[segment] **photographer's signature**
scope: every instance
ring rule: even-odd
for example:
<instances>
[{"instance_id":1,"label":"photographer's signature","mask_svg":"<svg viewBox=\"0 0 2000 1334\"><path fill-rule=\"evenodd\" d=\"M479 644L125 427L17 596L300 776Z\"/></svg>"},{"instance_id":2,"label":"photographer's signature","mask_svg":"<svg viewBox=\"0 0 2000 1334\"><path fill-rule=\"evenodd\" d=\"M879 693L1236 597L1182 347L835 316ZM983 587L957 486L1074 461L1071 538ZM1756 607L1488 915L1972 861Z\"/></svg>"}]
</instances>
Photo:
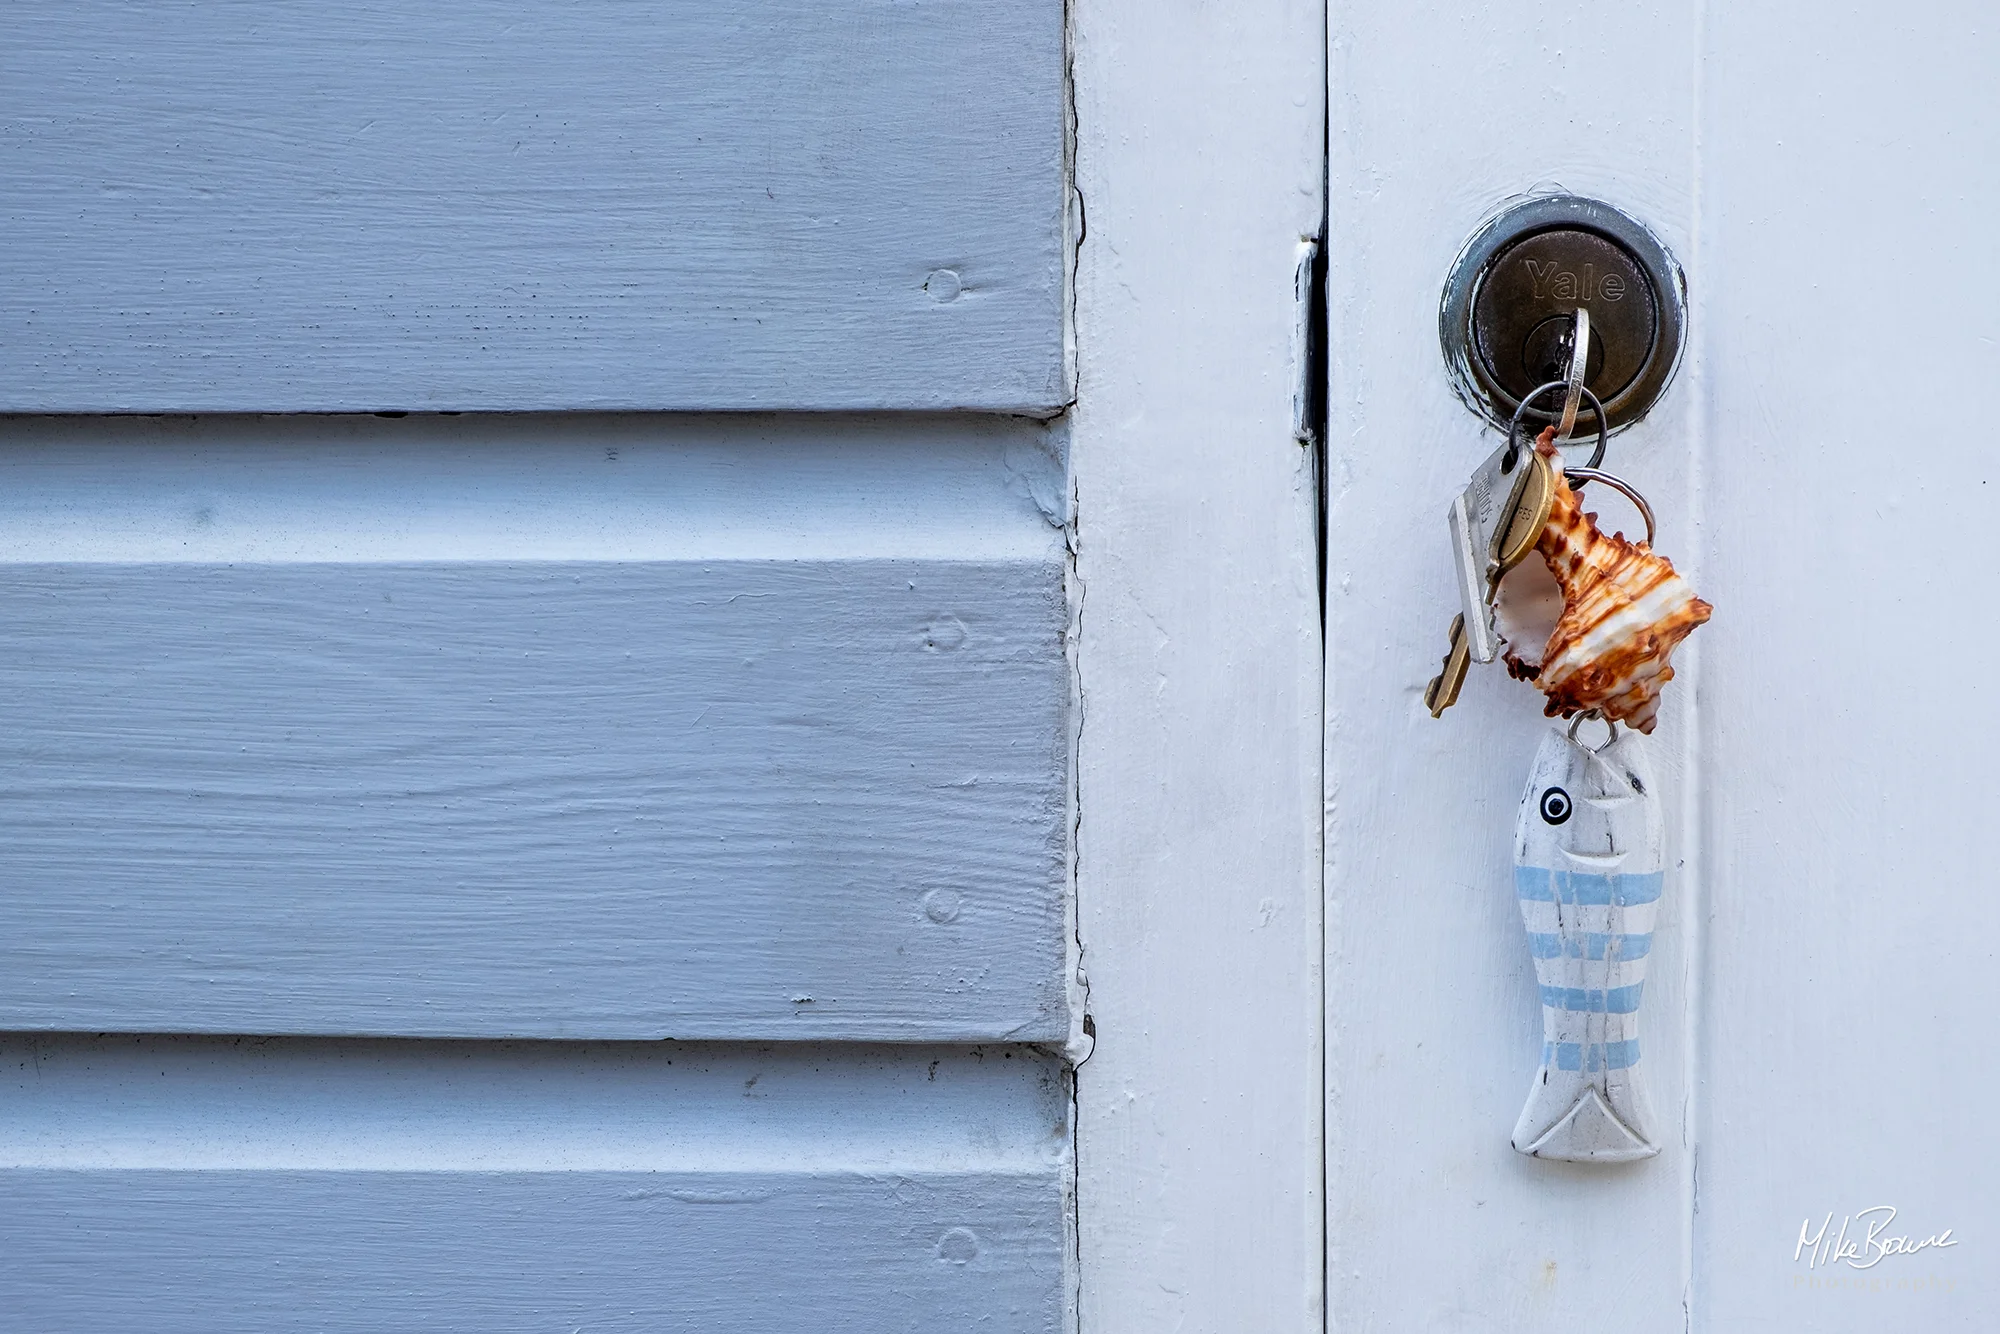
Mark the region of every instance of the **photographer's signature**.
<instances>
[{"instance_id":1,"label":"photographer's signature","mask_svg":"<svg viewBox=\"0 0 2000 1334\"><path fill-rule=\"evenodd\" d=\"M1928 1250L1957 1246L1950 1228L1926 1236L1890 1231L1898 1212L1893 1205L1874 1206L1841 1218L1836 1230L1831 1212L1815 1228L1810 1218L1802 1224L1794 1256L1795 1262L1803 1260L1809 1269L1844 1264L1853 1269L1869 1270L1891 1256L1915 1255Z\"/></svg>"}]
</instances>

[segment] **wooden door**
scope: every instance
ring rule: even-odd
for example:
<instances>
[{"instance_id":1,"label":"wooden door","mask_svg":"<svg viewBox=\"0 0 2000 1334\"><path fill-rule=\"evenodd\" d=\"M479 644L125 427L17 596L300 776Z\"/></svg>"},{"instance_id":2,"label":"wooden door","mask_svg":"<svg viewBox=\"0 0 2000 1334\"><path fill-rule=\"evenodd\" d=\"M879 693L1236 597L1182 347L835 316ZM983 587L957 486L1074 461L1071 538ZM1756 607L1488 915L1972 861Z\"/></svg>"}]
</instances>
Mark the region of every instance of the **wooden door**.
<instances>
[{"instance_id":1,"label":"wooden door","mask_svg":"<svg viewBox=\"0 0 2000 1334\"><path fill-rule=\"evenodd\" d=\"M1328 1166L1330 1319L1337 1330L1982 1330L2000 1315L1987 1248L2000 1220L1986 1117L1985 1022L1996 1001L1984 766L1995 724L1983 668L1993 635L1975 608L1991 575L1988 451L1967 407L1994 378L2000 281L1989 236L1999 142L1988 107L2000 41L1982 5L1362 6L1334 12L1331 29L1328 801ZM1678 379L1647 419L1613 441L1606 466L1639 485L1661 517L1659 541L1716 609L1685 649L1651 753L1666 790L1668 866L1644 1009L1645 1062L1666 1134L1659 1158L1607 1170L1529 1160L1507 1144L1541 1041L1535 980L1509 882L1514 811L1540 733L1539 696L1495 669L1476 671L1458 706L1435 723L1420 704L1454 604L1442 519L1450 495L1495 441L1452 395L1438 347L1438 291L1459 247L1490 210L1523 193L1558 188L1614 202L1653 226L1686 267L1692 340ZM1951 1245L1884 1255L1880 1239L1942 1237ZM1877 1245L1834 1256L1844 1219L1849 1240Z\"/></svg>"},{"instance_id":2,"label":"wooden door","mask_svg":"<svg viewBox=\"0 0 2000 1334\"><path fill-rule=\"evenodd\" d=\"M1070 223L1063 12L1060 3L659 6L466 0L422 6L24 4L0 21L0 401L5 423L0 651L0 1025L9 1030L0 1105L0 1300L10 1327L81 1330L1058 1330L1074 1310L1071 1065L1082 1020L1074 963L1066 440Z\"/></svg>"}]
</instances>

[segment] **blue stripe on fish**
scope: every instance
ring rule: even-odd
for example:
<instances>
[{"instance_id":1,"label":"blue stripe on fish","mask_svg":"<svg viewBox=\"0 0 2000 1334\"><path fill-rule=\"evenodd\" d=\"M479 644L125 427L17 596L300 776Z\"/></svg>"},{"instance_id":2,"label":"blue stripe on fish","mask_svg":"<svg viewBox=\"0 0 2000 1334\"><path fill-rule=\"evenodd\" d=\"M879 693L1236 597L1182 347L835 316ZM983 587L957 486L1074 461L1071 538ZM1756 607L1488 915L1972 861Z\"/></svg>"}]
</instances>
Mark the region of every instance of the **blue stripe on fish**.
<instances>
[{"instance_id":1,"label":"blue stripe on fish","mask_svg":"<svg viewBox=\"0 0 2000 1334\"><path fill-rule=\"evenodd\" d=\"M1540 988L1542 1005L1555 1009L1576 1012L1627 1014L1636 1012L1639 1006L1644 983L1637 983L1607 990L1545 986Z\"/></svg>"},{"instance_id":2,"label":"blue stripe on fish","mask_svg":"<svg viewBox=\"0 0 2000 1334\"><path fill-rule=\"evenodd\" d=\"M1538 867L1516 866L1515 871L1517 895L1522 900L1550 901L1568 904L1632 906L1656 902L1660 897L1663 885L1663 872L1606 875L1569 871L1553 871Z\"/></svg>"},{"instance_id":3,"label":"blue stripe on fish","mask_svg":"<svg viewBox=\"0 0 2000 1334\"><path fill-rule=\"evenodd\" d=\"M1640 1044L1637 1038L1607 1043L1544 1043L1543 1064L1548 1067L1573 1071L1586 1070L1591 1071L1627 1069L1637 1064L1640 1058Z\"/></svg>"},{"instance_id":4,"label":"blue stripe on fish","mask_svg":"<svg viewBox=\"0 0 2000 1334\"><path fill-rule=\"evenodd\" d=\"M1632 934L1592 932L1580 934L1568 940L1566 951L1564 937L1555 933L1531 933L1528 937L1533 957L1540 959L1564 957L1598 960L1631 960L1646 957L1650 952L1652 933Z\"/></svg>"}]
</instances>

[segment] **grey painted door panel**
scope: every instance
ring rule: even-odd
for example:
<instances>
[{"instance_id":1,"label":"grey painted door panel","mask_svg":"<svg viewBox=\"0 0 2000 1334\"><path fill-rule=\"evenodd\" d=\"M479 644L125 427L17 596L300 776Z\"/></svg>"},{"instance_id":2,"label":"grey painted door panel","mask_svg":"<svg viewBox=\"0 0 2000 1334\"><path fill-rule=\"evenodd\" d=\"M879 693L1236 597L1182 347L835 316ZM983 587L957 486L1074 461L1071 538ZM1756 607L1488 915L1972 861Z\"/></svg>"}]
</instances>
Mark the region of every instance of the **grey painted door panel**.
<instances>
[{"instance_id":1,"label":"grey painted door panel","mask_svg":"<svg viewBox=\"0 0 2000 1334\"><path fill-rule=\"evenodd\" d=\"M406 7L233 0L167 7L26 0L0 15L0 414L0 524L0 1031L0 1325L83 1331L1004 1331L1071 1329L1076 1287L1068 1042L1074 1030L1068 427L1044 422L1069 400L1065 12L1061 0L754 0L732 5L460 0Z\"/></svg>"},{"instance_id":2,"label":"grey painted door panel","mask_svg":"<svg viewBox=\"0 0 2000 1334\"><path fill-rule=\"evenodd\" d=\"M764 0L730 5L460 0L418 5L328 5L256 0L165 6L26 0L0 20L0 410L54 412L805 408L972 408L1049 413L1068 398L1063 341L1065 179L1062 4L1057 0Z\"/></svg>"},{"instance_id":3,"label":"grey painted door panel","mask_svg":"<svg viewBox=\"0 0 2000 1334\"><path fill-rule=\"evenodd\" d=\"M10 567L0 589L0 723L12 761L0 808L0 1009L16 1027L63 1029L282 1033L1063 1040L1068 1030L1064 984L1066 617L1059 564L887 561Z\"/></svg>"},{"instance_id":4,"label":"grey painted door panel","mask_svg":"<svg viewBox=\"0 0 2000 1334\"><path fill-rule=\"evenodd\" d=\"M985 1328L1035 1334L1062 1328L1069 1165L1066 1073L1051 1057L931 1048L720 1048L674 1044L464 1044L67 1038L0 1042L0 1304L18 1329L203 1331L493 1331L651 1330L859 1332Z\"/></svg>"},{"instance_id":5,"label":"grey painted door panel","mask_svg":"<svg viewBox=\"0 0 2000 1334\"><path fill-rule=\"evenodd\" d=\"M0 1306L17 1322L63 1330L890 1330L1063 1328L1072 1297L1066 1065L1018 1044L1067 1038L1068 670L1061 428L971 416L553 416L13 419L0 448L0 651L12 690L0 754L0 1025L43 1029L0 1046ZM74 1029L454 1036L708 1036L738 1045L75 1036ZM980 1051L917 1044L1001 1039Z\"/></svg>"},{"instance_id":6,"label":"grey painted door panel","mask_svg":"<svg viewBox=\"0 0 2000 1334\"><path fill-rule=\"evenodd\" d=\"M1065 979L1069 698L1059 431L971 417L561 416L13 421L0 454L0 707L0 1024L12 1028L405 1035L1063 1041L1071 1027Z\"/></svg>"}]
</instances>

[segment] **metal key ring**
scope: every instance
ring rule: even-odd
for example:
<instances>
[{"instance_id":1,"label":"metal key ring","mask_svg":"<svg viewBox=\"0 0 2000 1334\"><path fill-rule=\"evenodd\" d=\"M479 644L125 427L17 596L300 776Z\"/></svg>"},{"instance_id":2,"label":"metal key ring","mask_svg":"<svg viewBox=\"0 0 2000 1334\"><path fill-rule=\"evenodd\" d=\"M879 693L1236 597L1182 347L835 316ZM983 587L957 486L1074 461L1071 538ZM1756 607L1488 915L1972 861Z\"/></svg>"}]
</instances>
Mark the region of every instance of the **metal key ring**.
<instances>
[{"instance_id":1,"label":"metal key ring","mask_svg":"<svg viewBox=\"0 0 2000 1334\"><path fill-rule=\"evenodd\" d=\"M1516 409L1510 422L1508 437L1508 452L1502 470L1510 473L1519 455L1520 447L1519 438L1522 418L1537 398L1553 390L1569 391L1569 382L1560 380L1545 383L1529 393ZM1598 439L1594 450L1585 467L1594 470L1603 460L1608 447L1608 422L1602 404L1593 392L1584 387L1580 393L1596 416L1598 424Z\"/></svg>"},{"instance_id":2,"label":"metal key ring","mask_svg":"<svg viewBox=\"0 0 2000 1334\"><path fill-rule=\"evenodd\" d=\"M1605 716L1596 708L1582 711L1574 717L1568 728L1567 734L1570 741L1580 746L1585 745L1578 740L1578 732L1583 723L1588 720L1595 720L1603 722L1607 728L1607 734L1603 743L1595 747L1584 747L1599 755L1609 749L1618 736L1618 727L1615 721Z\"/></svg>"},{"instance_id":3,"label":"metal key ring","mask_svg":"<svg viewBox=\"0 0 2000 1334\"><path fill-rule=\"evenodd\" d=\"M1634 504L1646 523L1646 544L1649 548L1653 545L1655 536L1655 520L1650 506L1634 487L1619 477L1590 467L1565 467L1564 474L1566 478L1574 478L1580 481L1600 481L1618 491Z\"/></svg>"}]
</instances>

